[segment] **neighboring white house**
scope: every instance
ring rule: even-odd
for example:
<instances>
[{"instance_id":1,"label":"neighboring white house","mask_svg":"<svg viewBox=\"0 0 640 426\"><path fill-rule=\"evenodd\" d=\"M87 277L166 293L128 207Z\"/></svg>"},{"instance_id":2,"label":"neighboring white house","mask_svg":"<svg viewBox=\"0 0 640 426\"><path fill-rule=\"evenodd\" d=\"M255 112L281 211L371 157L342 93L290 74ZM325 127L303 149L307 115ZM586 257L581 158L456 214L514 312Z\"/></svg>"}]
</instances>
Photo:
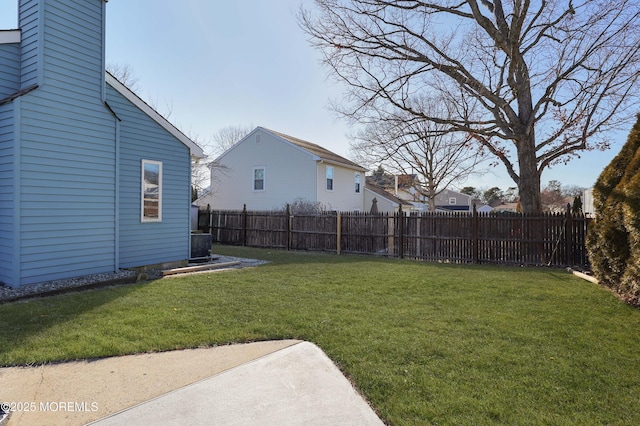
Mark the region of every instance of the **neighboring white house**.
<instances>
[{"instance_id":1,"label":"neighboring white house","mask_svg":"<svg viewBox=\"0 0 640 426\"><path fill-rule=\"evenodd\" d=\"M288 203L301 200L319 204L326 210L349 211L361 211L365 208L364 195L366 169L318 145L259 126L213 161L211 168L211 192L196 200L195 204L202 206L210 205L213 210L241 210L245 204L248 210L269 210L281 208Z\"/></svg>"}]
</instances>

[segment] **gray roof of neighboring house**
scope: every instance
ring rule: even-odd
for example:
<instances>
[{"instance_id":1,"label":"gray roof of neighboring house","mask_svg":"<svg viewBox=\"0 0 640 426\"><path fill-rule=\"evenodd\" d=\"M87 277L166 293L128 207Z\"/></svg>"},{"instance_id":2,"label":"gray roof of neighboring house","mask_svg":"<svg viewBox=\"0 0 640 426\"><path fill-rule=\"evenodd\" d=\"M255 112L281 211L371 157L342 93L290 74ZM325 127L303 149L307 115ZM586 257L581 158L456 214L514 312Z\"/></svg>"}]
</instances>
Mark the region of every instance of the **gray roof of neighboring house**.
<instances>
[{"instance_id":1,"label":"gray roof of neighboring house","mask_svg":"<svg viewBox=\"0 0 640 426\"><path fill-rule=\"evenodd\" d=\"M302 149L303 149L325 161L363 171L368 171L365 168L353 162L318 145L295 137L262 127L260 128L293 144Z\"/></svg>"},{"instance_id":2,"label":"gray roof of neighboring house","mask_svg":"<svg viewBox=\"0 0 640 426\"><path fill-rule=\"evenodd\" d=\"M399 198L387 191L383 188L374 184L366 183L365 188L370 191L395 203L407 206L413 206L413 204L408 201Z\"/></svg>"}]
</instances>

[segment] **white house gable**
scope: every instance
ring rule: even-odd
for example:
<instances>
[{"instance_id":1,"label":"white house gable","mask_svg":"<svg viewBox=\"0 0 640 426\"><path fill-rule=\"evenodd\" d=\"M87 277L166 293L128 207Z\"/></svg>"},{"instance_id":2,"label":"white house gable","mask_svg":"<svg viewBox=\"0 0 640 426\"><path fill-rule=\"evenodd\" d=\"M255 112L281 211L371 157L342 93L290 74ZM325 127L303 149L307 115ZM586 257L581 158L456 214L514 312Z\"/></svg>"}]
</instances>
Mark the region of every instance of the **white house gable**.
<instances>
[{"instance_id":1,"label":"white house gable","mask_svg":"<svg viewBox=\"0 0 640 426\"><path fill-rule=\"evenodd\" d=\"M211 204L213 208L235 210L242 209L245 204L249 210L269 210L282 207L284 203L293 201L289 195L295 194L303 199L315 199L315 174L314 170L316 161L313 155L296 147L274 135L257 128L214 161L211 168L212 179L211 186L212 197L205 204Z\"/></svg>"},{"instance_id":2,"label":"white house gable","mask_svg":"<svg viewBox=\"0 0 640 426\"><path fill-rule=\"evenodd\" d=\"M199 205L210 205L213 209L232 210L242 209L245 204L248 210L269 210L281 208L297 200L303 200L315 203L321 203L325 208L340 210L362 210L364 199L364 175L365 169L317 145L274 131L258 127L215 160L211 166L211 194L197 201ZM329 188L327 182L328 173L331 175ZM356 182L361 183L358 190Z\"/></svg>"}]
</instances>

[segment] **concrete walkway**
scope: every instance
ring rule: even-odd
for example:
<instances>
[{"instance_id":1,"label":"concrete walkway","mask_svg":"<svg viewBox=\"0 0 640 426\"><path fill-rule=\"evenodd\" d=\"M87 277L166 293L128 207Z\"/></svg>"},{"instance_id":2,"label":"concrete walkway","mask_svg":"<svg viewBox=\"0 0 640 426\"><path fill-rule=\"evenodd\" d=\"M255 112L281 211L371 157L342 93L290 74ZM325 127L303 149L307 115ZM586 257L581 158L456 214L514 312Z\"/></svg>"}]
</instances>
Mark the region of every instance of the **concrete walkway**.
<instances>
[{"instance_id":1,"label":"concrete walkway","mask_svg":"<svg viewBox=\"0 0 640 426\"><path fill-rule=\"evenodd\" d=\"M0 369L0 401L13 404L16 409L9 418L8 425L78 425L90 423L99 426L136 424L193 425L202 424L233 425L383 425L381 421L328 357L316 346L308 342L286 340L127 356L32 367L14 367Z\"/></svg>"}]
</instances>

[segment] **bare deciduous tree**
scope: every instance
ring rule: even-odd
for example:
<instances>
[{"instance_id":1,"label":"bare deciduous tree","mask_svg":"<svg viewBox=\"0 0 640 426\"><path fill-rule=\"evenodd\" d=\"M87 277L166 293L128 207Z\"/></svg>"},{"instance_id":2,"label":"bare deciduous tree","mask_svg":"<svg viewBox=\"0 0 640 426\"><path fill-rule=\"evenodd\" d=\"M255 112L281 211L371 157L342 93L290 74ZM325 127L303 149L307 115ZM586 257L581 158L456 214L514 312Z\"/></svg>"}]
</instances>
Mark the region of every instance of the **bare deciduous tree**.
<instances>
[{"instance_id":1,"label":"bare deciduous tree","mask_svg":"<svg viewBox=\"0 0 640 426\"><path fill-rule=\"evenodd\" d=\"M392 119L371 123L358 133L350 147L353 158L357 157L361 164L375 164L382 165L393 174L416 175L412 182L412 189L424 199L428 199L429 211L436 211L435 197L449 187L464 180L477 171L477 167L481 157L478 151L471 148L470 139L463 134L446 132L445 126L430 121L413 119L401 112ZM429 109L439 108L438 104L432 103Z\"/></svg>"},{"instance_id":2,"label":"bare deciduous tree","mask_svg":"<svg viewBox=\"0 0 640 426\"><path fill-rule=\"evenodd\" d=\"M219 156L243 138L253 130L253 125L246 126L236 125L222 128L212 135L209 141L205 145L208 156L215 159L207 164L207 169L210 173L209 190L213 195L217 192L216 187L219 185L221 176L227 174L229 169L215 160Z\"/></svg>"},{"instance_id":3,"label":"bare deciduous tree","mask_svg":"<svg viewBox=\"0 0 640 426\"><path fill-rule=\"evenodd\" d=\"M209 155L205 152L205 156L200 159L192 159L191 164L191 171L192 191L195 191L196 198L202 195L210 184L210 172L208 162ZM194 135L189 132L188 137L197 144L202 147L206 146L206 142L202 140L196 135Z\"/></svg>"},{"instance_id":4,"label":"bare deciduous tree","mask_svg":"<svg viewBox=\"0 0 640 426\"><path fill-rule=\"evenodd\" d=\"M531 2L527 0L435 1L401 0L315 0L315 11L300 9L299 24L311 37L311 43L323 53L323 60L335 76L349 86L344 104L336 106L337 111L354 120L361 121L384 115L388 106L469 134L501 163L518 186L524 212L540 212L540 175L549 166L569 160L583 150L609 148L606 132L633 118L638 104L637 84L640 73L640 6L638 0L566 1L554 0ZM422 109L420 100L435 95L445 97L457 106L452 116L431 115Z\"/></svg>"},{"instance_id":5,"label":"bare deciduous tree","mask_svg":"<svg viewBox=\"0 0 640 426\"><path fill-rule=\"evenodd\" d=\"M119 81L132 91L136 93L139 89L138 84L138 78L136 77L132 67L127 64L114 63L110 63L106 65L106 70Z\"/></svg>"},{"instance_id":6,"label":"bare deciduous tree","mask_svg":"<svg viewBox=\"0 0 640 426\"><path fill-rule=\"evenodd\" d=\"M214 155L217 156L223 153L253 130L253 126L249 125L249 126L236 125L234 126L229 126L222 128L212 135L212 150Z\"/></svg>"}]
</instances>

